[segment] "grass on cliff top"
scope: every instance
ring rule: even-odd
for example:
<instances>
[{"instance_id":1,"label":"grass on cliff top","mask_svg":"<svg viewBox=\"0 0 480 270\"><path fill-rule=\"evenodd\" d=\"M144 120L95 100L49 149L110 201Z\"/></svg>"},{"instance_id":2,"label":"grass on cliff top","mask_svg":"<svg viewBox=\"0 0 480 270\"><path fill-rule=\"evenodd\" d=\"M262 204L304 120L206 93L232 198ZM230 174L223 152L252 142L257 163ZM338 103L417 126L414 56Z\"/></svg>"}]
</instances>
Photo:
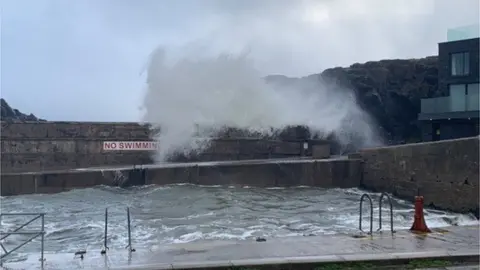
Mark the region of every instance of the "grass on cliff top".
<instances>
[{"instance_id":1,"label":"grass on cliff top","mask_svg":"<svg viewBox=\"0 0 480 270\"><path fill-rule=\"evenodd\" d=\"M292 266L268 265L252 267L232 267L226 269L233 270L262 270L273 269L278 270L299 269L326 270L355 270L380 269L384 270L391 269L415 269L436 268L440 268L452 266L467 265L472 265L473 262L468 262L456 261L441 259L416 259L418 260L413 260L403 263L394 260L390 265L387 261L374 263L368 262L356 262L334 263L326 263L318 264L318 266L310 265L312 266L297 266L299 267ZM478 262L474 264L478 266Z\"/></svg>"}]
</instances>

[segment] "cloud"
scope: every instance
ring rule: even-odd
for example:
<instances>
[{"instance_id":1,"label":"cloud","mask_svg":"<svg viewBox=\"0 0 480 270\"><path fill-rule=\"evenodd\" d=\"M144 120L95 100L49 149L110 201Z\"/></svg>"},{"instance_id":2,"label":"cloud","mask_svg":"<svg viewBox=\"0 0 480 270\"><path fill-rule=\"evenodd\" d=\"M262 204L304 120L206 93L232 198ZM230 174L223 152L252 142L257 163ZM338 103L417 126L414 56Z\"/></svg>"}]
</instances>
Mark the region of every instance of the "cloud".
<instances>
[{"instance_id":1,"label":"cloud","mask_svg":"<svg viewBox=\"0 0 480 270\"><path fill-rule=\"evenodd\" d=\"M304 76L331 67L386 58L410 58L436 54L437 43L446 40L446 28L477 23L479 18L479 4L477 0L354 0L294 0L233 1L229 0L185 0L167 1L145 0L138 1L116 0L93 1L21 0L3 0L2 5L1 95L13 106L27 113L31 112L43 118L59 120L135 121L142 117L138 107L142 104L146 77L140 75L152 51L159 45L172 50L186 44L194 43L204 49L203 53L238 52L248 49L261 74L283 74L293 76Z\"/></svg>"}]
</instances>

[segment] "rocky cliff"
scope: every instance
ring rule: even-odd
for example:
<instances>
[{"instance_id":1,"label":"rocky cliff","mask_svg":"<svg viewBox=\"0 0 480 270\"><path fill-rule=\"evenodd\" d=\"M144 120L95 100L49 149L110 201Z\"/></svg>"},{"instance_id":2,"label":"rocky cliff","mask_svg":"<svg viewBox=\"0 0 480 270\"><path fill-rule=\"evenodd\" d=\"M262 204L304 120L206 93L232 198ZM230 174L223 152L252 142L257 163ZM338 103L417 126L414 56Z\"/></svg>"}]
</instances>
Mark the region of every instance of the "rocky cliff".
<instances>
[{"instance_id":1,"label":"rocky cliff","mask_svg":"<svg viewBox=\"0 0 480 270\"><path fill-rule=\"evenodd\" d=\"M350 89L354 92L361 107L371 115L385 139L391 143L413 142L420 140L420 132L417 119L420 108L420 99L438 96L438 78L437 57L433 56L420 59L398 60L385 60L361 64L357 63L345 68L339 67L328 69L320 73L297 79L283 76L268 76L267 81L277 84L286 85L304 80L316 80L330 87L335 87L339 91Z\"/></svg>"},{"instance_id":2,"label":"rocky cliff","mask_svg":"<svg viewBox=\"0 0 480 270\"><path fill-rule=\"evenodd\" d=\"M28 115L23 113L16 109L14 109L4 100L6 99L1 98L0 101L0 106L1 112L0 117L1 121L45 121L45 120L37 118L35 115L31 114Z\"/></svg>"},{"instance_id":3,"label":"rocky cliff","mask_svg":"<svg viewBox=\"0 0 480 270\"><path fill-rule=\"evenodd\" d=\"M419 59L399 60L385 60L365 63L361 64L357 63L345 68L339 67L328 69L319 74L315 74L301 78L291 78L279 75L267 76L266 80L270 83L286 86L303 81L317 81L339 91L349 89L354 92L361 107L371 115L384 138L392 144L417 141L420 137L420 132L417 121L417 117L420 110L420 98L439 96L438 87L438 79L437 56ZM13 121L43 121L32 114L28 115L22 113L15 109L11 108L5 100L1 98L1 119ZM297 138L308 137L308 130L296 127L286 133L295 133Z\"/></svg>"}]
</instances>

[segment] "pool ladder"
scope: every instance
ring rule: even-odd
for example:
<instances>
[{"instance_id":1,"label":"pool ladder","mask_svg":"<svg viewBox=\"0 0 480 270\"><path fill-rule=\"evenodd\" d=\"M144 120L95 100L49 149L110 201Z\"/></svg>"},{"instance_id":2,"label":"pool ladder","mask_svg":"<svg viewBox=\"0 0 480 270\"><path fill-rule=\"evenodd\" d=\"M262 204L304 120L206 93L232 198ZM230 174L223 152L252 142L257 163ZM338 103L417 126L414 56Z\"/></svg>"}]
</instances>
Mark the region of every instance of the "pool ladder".
<instances>
[{"instance_id":1,"label":"pool ladder","mask_svg":"<svg viewBox=\"0 0 480 270\"><path fill-rule=\"evenodd\" d=\"M373 231L373 202L371 196L366 193L361 196L360 200L359 217L359 230L364 233L366 233L370 235L372 235ZM393 226L393 207L391 197L386 193L382 193L379 200L379 226L377 230L375 231L377 232L381 231L382 227L382 203L385 196L388 200L388 201L390 208L390 230L392 234L395 233ZM368 232L366 232L362 229L363 203L366 198L370 204L370 228Z\"/></svg>"},{"instance_id":2,"label":"pool ladder","mask_svg":"<svg viewBox=\"0 0 480 270\"><path fill-rule=\"evenodd\" d=\"M101 255L106 254L107 250L109 249L107 244L108 240L108 208L106 208L105 211L105 219L104 238L104 245L102 250L101 251ZM127 220L128 240L128 245L125 247L128 248L129 252L135 252L135 250L132 246L131 241L131 223L130 212L129 207L126 208L127 212Z\"/></svg>"}]
</instances>

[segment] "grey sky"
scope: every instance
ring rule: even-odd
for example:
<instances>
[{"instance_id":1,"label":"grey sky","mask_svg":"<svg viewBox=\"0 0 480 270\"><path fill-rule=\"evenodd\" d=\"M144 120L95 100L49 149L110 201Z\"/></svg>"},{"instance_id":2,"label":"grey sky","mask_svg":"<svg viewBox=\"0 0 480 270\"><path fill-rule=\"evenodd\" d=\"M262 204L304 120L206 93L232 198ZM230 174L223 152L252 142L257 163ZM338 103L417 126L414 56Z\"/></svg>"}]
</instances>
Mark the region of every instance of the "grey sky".
<instances>
[{"instance_id":1,"label":"grey sky","mask_svg":"<svg viewBox=\"0 0 480 270\"><path fill-rule=\"evenodd\" d=\"M2 0L1 49L1 95L15 108L51 120L135 121L140 119L139 107L142 101L145 76L141 74L153 49L160 45L173 49L186 44L202 45L205 50L213 55L221 51L238 52L247 49L262 73L301 76L320 72L325 68L387 58L412 58L436 54L437 43L446 40L446 28L479 23L479 0L308 0L129 0Z\"/></svg>"}]
</instances>

